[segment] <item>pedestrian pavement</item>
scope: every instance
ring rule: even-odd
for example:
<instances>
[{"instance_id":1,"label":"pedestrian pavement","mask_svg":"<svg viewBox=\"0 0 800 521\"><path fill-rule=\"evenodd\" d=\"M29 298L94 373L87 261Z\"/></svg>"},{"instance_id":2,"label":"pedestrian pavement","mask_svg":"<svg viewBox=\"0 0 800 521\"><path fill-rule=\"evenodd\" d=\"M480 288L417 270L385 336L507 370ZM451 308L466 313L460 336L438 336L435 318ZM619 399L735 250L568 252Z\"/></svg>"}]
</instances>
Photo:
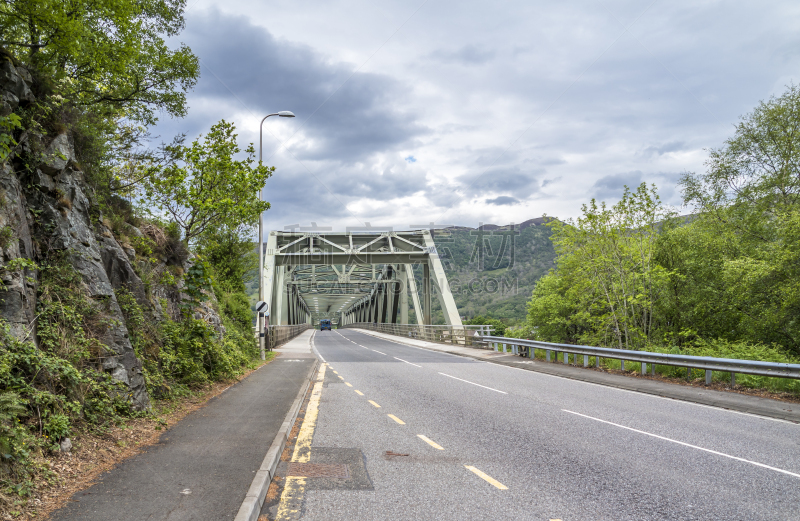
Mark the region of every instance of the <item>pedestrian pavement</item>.
<instances>
[{"instance_id":1,"label":"pedestrian pavement","mask_svg":"<svg viewBox=\"0 0 800 521\"><path fill-rule=\"evenodd\" d=\"M578 367L560 363L529 359L507 353L497 352L487 349L430 342L372 331L358 328L357 330L376 337L430 350L448 353L484 361L576 380L669 398L682 400L752 414L800 423L800 403L794 403L734 392L724 392L697 386L683 385L666 381L622 375L589 368Z\"/></svg>"},{"instance_id":2,"label":"pedestrian pavement","mask_svg":"<svg viewBox=\"0 0 800 521\"><path fill-rule=\"evenodd\" d=\"M123 521L158 520L233 520L240 508L263 460L299 393L309 381L317 360L311 351L310 340L313 331L309 330L279 348L275 359L260 368L166 430L157 443L101 475L95 485L75 494L68 505L53 513L51 520Z\"/></svg>"}]
</instances>

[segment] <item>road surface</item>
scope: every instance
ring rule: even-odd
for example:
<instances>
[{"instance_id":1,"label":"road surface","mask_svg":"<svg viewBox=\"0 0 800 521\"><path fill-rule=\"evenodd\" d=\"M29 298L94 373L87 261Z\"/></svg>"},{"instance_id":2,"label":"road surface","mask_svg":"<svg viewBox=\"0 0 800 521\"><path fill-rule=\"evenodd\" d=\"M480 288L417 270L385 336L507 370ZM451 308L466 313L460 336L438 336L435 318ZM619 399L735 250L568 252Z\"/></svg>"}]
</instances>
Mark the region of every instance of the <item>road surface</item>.
<instances>
[{"instance_id":1,"label":"road surface","mask_svg":"<svg viewBox=\"0 0 800 521\"><path fill-rule=\"evenodd\" d=\"M349 480L309 479L299 517L304 520L432 519L555 520L800 520L800 425L547 375L416 348L346 329L315 333L314 342L319 355L328 363L311 450L311 462L348 463L352 473Z\"/></svg>"}]
</instances>

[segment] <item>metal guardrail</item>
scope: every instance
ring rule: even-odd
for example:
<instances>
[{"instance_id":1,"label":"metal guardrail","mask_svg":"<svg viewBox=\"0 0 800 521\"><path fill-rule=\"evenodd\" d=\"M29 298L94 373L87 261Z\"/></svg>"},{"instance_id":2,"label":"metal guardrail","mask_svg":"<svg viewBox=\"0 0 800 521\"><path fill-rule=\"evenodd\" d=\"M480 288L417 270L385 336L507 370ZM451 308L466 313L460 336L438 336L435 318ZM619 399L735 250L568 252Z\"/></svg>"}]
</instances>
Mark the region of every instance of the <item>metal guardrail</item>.
<instances>
[{"instance_id":1,"label":"metal guardrail","mask_svg":"<svg viewBox=\"0 0 800 521\"><path fill-rule=\"evenodd\" d=\"M511 346L511 353L533 358L535 348L546 351L546 360L550 361L552 351L558 361L558 353L563 353L564 364L569 364L569 354L575 355L576 364L578 355L583 355L583 367L589 366L589 356L595 357L595 366L600 367L601 358L621 360L623 371L625 361L637 362L641 363L641 374L647 374L647 363L651 368L651 373L655 374L655 365L664 365L687 368L687 379L691 377L691 369L705 370L706 385L711 383L712 371L731 373L731 381L734 385L736 373L773 377L800 379L800 364L793 364L672 354L656 353L651 352L543 342L539 341L489 336L484 336L479 340L493 347L496 352L502 344L504 353L507 346Z\"/></svg>"},{"instance_id":2,"label":"metal guardrail","mask_svg":"<svg viewBox=\"0 0 800 521\"><path fill-rule=\"evenodd\" d=\"M272 350L282 345L307 330L314 328L309 324L301 324L297 325L275 325L266 327L265 342L265 346L267 350Z\"/></svg>"},{"instance_id":3,"label":"metal guardrail","mask_svg":"<svg viewBox=\"0 0 800 521\"><path fill-rule=\"evenodd\" d=\"M397 336L433 342L483 348L485 335L492 332L491 326L481 325L452 326L391 324L381 323L352 323L339 327L343 329L350 328L360 328Z\"/></svg>"}]
</instances>

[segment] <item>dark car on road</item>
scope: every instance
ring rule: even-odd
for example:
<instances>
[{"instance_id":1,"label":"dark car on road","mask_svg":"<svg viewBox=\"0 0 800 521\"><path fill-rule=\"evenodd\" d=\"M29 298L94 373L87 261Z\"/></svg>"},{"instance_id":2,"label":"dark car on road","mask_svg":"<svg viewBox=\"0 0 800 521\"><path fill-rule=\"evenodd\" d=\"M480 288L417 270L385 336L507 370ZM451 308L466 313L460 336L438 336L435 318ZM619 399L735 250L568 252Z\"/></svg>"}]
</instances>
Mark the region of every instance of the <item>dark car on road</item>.
<instances>
[{"instance_id":1,"label":"dark car on road","mask_svg":"<svg viewBox=\"0 0 800 521\"><path fill-rule=\"evenodd\" d=\"M320 321L320 331L325 330L332 330L332 325L330 320L328 319L324 319Z\"/></svg>"}]
</instances>

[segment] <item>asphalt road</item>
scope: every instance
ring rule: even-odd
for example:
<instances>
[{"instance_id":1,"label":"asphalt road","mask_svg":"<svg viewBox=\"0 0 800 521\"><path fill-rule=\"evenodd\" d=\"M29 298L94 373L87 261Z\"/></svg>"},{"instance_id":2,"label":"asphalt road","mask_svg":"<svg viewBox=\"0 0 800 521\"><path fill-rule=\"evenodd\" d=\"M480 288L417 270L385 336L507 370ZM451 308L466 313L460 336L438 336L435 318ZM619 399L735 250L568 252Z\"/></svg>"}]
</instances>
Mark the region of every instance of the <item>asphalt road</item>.
<instances>
[{"instance_id":1,"label":"asphalt road","mask_svg":"<svg viewBox=\"0 0 800 521\"><path fill-rule=\"evenodd\" d=\"M328 365L312 447L328 455L348 448L347 454L361 452L370 483L354 490L309 486L305 493L302 520L434 519L618 520L800 520L800 425L512 368L406 346L351 330L317 332L314 344ZM386 450L406 456L387 456Z\"/></svg>"}]
</instances>

